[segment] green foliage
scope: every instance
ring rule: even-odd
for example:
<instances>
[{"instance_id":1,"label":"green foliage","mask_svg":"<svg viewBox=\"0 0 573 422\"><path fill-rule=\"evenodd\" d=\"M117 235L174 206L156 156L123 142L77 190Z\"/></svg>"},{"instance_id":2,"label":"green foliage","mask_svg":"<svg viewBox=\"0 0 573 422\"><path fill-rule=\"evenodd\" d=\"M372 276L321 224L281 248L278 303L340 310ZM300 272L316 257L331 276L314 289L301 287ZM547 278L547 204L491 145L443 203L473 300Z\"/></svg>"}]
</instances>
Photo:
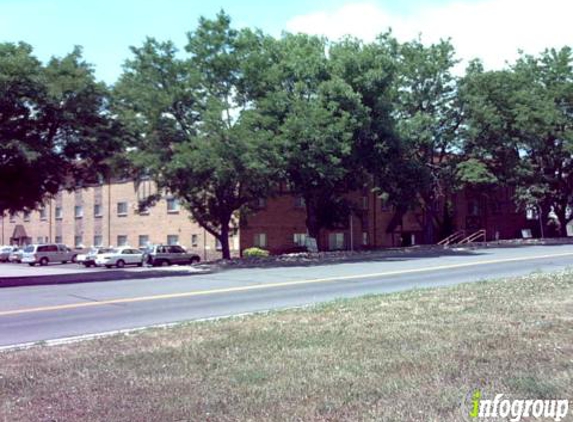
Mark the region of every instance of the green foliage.
<instances>
[{"instance_id":1,"label":"green foliage","mask_svg":"<svg viewBox=\"0 0 573 422\"><path fill-rule=\"evenodd\" d=\"M244 258L265 258L269 256L270 254L268 250L262 249L257 247L254 247L250 248L244 249L242 254Z\"/></svg>"},{"instance_id":2,"label":"green foliage","mask_svg":"<svg viewBox=\"0 0 573 422\"><path fill-rule=\"evenodd\" d=\"M104 173L107 168L106 162L118 145L114 137L118 127L107 115L108 94L106 86L95 81L92 68L82 60L80 47L63 58L52 58L45 66L32 55L32 47L26 44L2 43L0 47L0 213L36 208L50 195L54 194L63 187L69 187L70 179L77 183L96 179L98 173Z\"/></svg>"},{"instance_id":3,"label":"green foliage","mask_svg":"<svg viewBox=\"0 0 573 422\"><path fill-rule=\"evenodd\" d=\"M462 89L467 125L465 150L468 155L480 161L503 183L515 187L515 201L523 207L540 205L545 223L550 211L554 211L560 222L560 235L565 235L565 225L572 219L567 210L573 203L573 57L571 48L566 47L560 50L548 50L537 57L524 55L508 70L485 72L479 67L474 67L463 80Z\"/></svg>"},{"instance_id":4,"label":"green foliage","mask_svg":"<svg viewBox=\"0 0 573 422\"><path fill-rule=\"evenodd\" d=\"M238 32L230 27L230 18L222 12L213 20L201 19L196 30L188 34L187 58L180 58L173 43L148 39L141 48L132 48L134 57L125 64L125 71L115 89L115 108L120 118L131 131L133 148L128 157L137 172L152 177L161 191L168 191L179 198L198 223L221 241L224 259L230 257L228 238L234 215L242 208L246 208L254 199L267 196L277 177L278 156L271 141L271 132L262 128L258 111L252 107L252 93L257 89L249 72L253 65L249 59L260 60L260 43L264 42L264 36L248 31ZM159 199L159 193L147 202Z\"/></svg>"}]
</instances>

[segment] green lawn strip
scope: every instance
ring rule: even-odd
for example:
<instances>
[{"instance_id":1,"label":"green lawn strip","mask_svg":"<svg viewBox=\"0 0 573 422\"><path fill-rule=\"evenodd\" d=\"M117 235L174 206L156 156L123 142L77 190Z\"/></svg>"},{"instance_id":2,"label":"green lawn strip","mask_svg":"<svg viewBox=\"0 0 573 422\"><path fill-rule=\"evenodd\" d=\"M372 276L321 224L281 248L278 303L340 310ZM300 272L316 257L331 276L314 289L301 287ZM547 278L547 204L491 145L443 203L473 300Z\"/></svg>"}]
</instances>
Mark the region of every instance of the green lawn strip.
<instances>
[{"instance_id":1,"label":"green lawn strip","mask_svg":"<svg viewBox=\"0 0 573 422\"><path fill-rule=\"evenodd\" d=\"M55 347L42 347L0 354L0 421L333 421L460 421L462 397L476 388L519 398L573 398L573 271L548 274L536 274L526 277L338 301L309 308L190 324L168 329L158 329Z\"/></svg>"}]
</instances>

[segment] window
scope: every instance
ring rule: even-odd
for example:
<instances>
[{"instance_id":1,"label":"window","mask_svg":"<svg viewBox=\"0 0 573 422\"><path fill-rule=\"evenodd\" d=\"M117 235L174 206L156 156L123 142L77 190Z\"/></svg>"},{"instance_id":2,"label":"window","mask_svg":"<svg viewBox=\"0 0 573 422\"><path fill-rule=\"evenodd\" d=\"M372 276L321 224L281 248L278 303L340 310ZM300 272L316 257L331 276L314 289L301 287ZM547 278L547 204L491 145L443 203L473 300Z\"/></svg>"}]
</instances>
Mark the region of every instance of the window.
<instances>
[{"instance_id":1,"label":"window","mask_svg":"<svg viewBox=\"0 0 573 422\"><path fill-rule=\"evenodd\" d=\"M79 248L83 247L83 245L82 236L75 236L74 239L74 244L75 248Z\"/></svg>"},{"instance_id":2,"label":"window","mask_svg":"<svg viewBox=\"0 0 573 422\"><path fill-rule=\"evenodd\" d=\"M74 217L77 218L82 218L83 216L83 207L81 206L75 206L74 209Z\"/></svg>"},{"instance_id":3,"label":"window","mask_svg":"<svg viewBox=\"0 0 573 422\"><path fill-rule=\"evenodd\" d=\"M63 214L62 209L61 207L56 207L55 210L55 219L57 219L59 220L63 218Z\"/></svg>"},{"instance_id":4,"label":"window","mask_svg":"<svg viewBox=\"0 0 573 422\"><path fill-rule=\"evenodd\" d=\"M102 217L102 205L100 204L95 204L94 207L94 217Z\"/></svg>"},{"instance_id":5,"label":"window","mask_svg":"<svg viewBox=\"0 0 573 422\"><path fill-rule=\"evenodd\" d=\"M44 240L43 236L38 236L37 239L37 243L39 244L44 243L43 240Z\"/></svg>"},{"instance_id":6,"label":"window","mask_svg":"<svg viewBox=\"0 0 573 422\"><path fill-rule=\"evenodd\" d=\"M478 202L476 201L469 201L468 204L468 215L471 216L478 216L480 215L480 211Z\"/></svg>"},{"instance_id":7,"label":"window","mask_svg":"<svg viewBox=\"0 0 573 422\"><path fill-rule=\"evenodd\" d=\"M332 250L340 250L345 248L345 238L344 233L330 233L329 236L329 249Z\"/></svg>"},{"instance_id":8,"label":"window","mask_svg":"<svg viewBox=\"0 0 573 422\"><path fill-rule=\"evenodd\" d=\"M177 245L179 241L179 236L177 235L167 235L167 244L170 245Z\"/></svg>"},{"instance_id":9,"label":"window","mask_svg":"<svg viewBox=\"0 0 573 422\"><path fill-rule=\"evenodd\" d=\"M368 232L362 232L362 244L363 246L367 246L369 243L369 239Z\"/></svg>"},{"instance_id":10,"label":"window","mask_svg":"<svg viewBox=\"0 0 573 422\"><path fill-rule=\"evenodd\" d=\"M297 196L296 198L295 196L295 200L294 204L295 208L304 208L305 206L305 200L303 197L299 196Z\"/></svg>"},{"instance_id":11,"label":"window","mask_svg":"<svg viewBox=\"0 0 573 422\"><path fill-rule=\"evenodd\" d=\"M170 213L175 213L179 212L179 203L178 199L174 198L168 198L167 201L167 212Z\"/></svg>"},{"instance_id":12,"label":"window","mask_svg":"<svg viewBox=\"0 0 573 422\"><path fill-rule=\"evenodd\" d=\"M258 198L255 202L255 207L259 209L261 209L265 208L267 204L266 199L267 198Z\"/></svg>"},{"instance_id":13,"label":"window","mask_svg":"<svg viewBox=\"0 0 573 422\"><path fill-rule=\"evenodd\" d=\"M254 235L254 245L255 247L266 248L267 246L267 238L266 233L259 233Z\"/></svg>"},{"instance_id":14,"label":"window","mask_svg":"<svg viewBox=\"0 0 573 422\"><path fill-rule=\"evenodd\" d=\"M127 216L128 212L128 206L127 202L118 202L117 205L117 212L118 216Z\"/></svg>"},{"instance_id":15,"label":"window","mask_svg":"<svg viewBox=\"0 0 573 422\"><path fill-rule=\"evenodd\" d=\"M9 221L11 223L15 223L16 221L16 216L14 214L10 214Z\"/></svg>"},{"instance_id":16,"label":"window","mask_svg":"<svg viewBox=\"0 0 573 422\"><path fill-rule=\"evenodd\" d=\"M139 235L138 246L140 247L144 247L148 245L149 243L149 236L147 235Z\"/></svg>"},{"instance_id":17,"label":"window","mask_svg":"<svg viewBox=\"0 0 573 422\"><path fill-rule=\"evenodd\" d=\"M181 246L177 245L173 245L169 247L169 253L184 253L186 252Z\"/></svg>"},{"instance_id":18,"label":"window","mask_svg":"<svg viewBox=\"0 0 573 422\"><path fill-rule=\"evenodd\" d=\"M369 208L369 200L368 196L363 196L362 199L362 209L364 210L368 210Z\"/></svg>"},{"instance_id":19,"label":"window","mask_svg":"<svg viewBox=\"0 0 573 422\"><path fill-rule=\"evenodd\" d=\"M306 246L307 233L295 233L293 236L294 243L299 246Z\"/></svg>"},{"instance_id":20,"label":"window","mask_svg":"<svg viewBox=\"0 0 573 422\"><path fill-rule=\"evenodd\" d=\"M62 236L60 236L56 235L55 238L55 243L62 243Z\"/></svg>"},{"instance_id":21,"label":"window","mask_svg":"<svg viewBox=\"0 0 573 422\"><path fill-rule=\"evenodd\" d=\"M47 218L47 212L46 208L43 208L39 210L40 220L45 221Z\"/></svg>"},{"instance_id":22,"label":"window","mask_svg":"<svg viewBox=\"0 0 573 422\"><path fill-rule=\"evenodd\" d=\"M526 210L526 219L529 220L537 220L539 217L538 208L534 206L528 206Z\"/></svg>"},{"instance_id":23,"label":"window","mask_svg":"<svg viewBox=\"0 0 573 422\"><path fill-rule=\"evenodd\" d=\"M216 239L216 249L217 251L221 251L222 249L222 245L219 239Z\"/></svg>"},{"instance_id":24,"label":"window","mask_svg":"<svg viewBox=\"0 0 573 422\"><path fill-rule=\"evenodd\" d=\"M191 237L191 246L194 247L198 247L198 236L197 234L193 234Z\"/></svg>"},{"instance_id":25,"label":"window","mask_svg":"<svg viewBox=\"0 0 573 422\"><path fill-rule=\"evenodd\" d=\"M25 212L24 215L24 220L25 222L29 222L30 220L30 214L29 212Z\"/></svg>"},{"instance_id":26,"label":"window","mask_svg":"<svg viewBox=\"0 0 573 422\"><path fill-rule=\"evenodd\" d=\"M98 247L102 246L103 244L103 237L100 235L95 235L93 241L93 246Z\"/></svg>"},{"instance_id":27,"label":"window","mask_svg":"<svg viewBox=\"0 0 573 422\"><path fill-rule=\"evenodd\" d=\"M128 242L127 241L127 236L125 235L118 235L117 238L117 246L119 247L123 246L127 246Z\"/></svg>"}]
</instances>

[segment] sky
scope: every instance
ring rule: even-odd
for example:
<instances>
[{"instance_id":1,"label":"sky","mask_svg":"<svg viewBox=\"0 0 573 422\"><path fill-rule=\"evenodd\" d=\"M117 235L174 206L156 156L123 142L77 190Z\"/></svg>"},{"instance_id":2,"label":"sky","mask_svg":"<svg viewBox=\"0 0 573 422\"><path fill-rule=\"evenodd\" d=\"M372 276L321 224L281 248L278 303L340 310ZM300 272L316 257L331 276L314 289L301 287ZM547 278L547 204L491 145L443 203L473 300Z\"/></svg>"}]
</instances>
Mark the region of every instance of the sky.
<instances>
[{"instance_id":1,"label":"sky","mask_svg":"<svg viewBox=\"0 0 573 422\"><path fill-rule=\"evenodd\" d=\"M520 49L531 54L537 54L546 48L573 46L573 26L570 22L573 12L573 0L298 0L275 1L269 0L100 0L96 1L64 0L0 0L0 42L24 41L32 45L37 58L45 60L52 56L64 56L77 45L83 46L84 58L95 67L96 77L112 85L121 73L124 61L130 57L129 46L140 46L147 35L162 40L173 40L181 49L185 46L186 33L195 29L200 15L211 19L221 8L232 17L233 26L257 28L277 37L283 32L301 32L324 35L333 41L347 34L370 41L390 27L398 40L407 41L420 36L423 42L430 43L450 37L462 64L473 58L481 58L488 69L498 69L515 60Z\"/></svg>"}]
</instances>

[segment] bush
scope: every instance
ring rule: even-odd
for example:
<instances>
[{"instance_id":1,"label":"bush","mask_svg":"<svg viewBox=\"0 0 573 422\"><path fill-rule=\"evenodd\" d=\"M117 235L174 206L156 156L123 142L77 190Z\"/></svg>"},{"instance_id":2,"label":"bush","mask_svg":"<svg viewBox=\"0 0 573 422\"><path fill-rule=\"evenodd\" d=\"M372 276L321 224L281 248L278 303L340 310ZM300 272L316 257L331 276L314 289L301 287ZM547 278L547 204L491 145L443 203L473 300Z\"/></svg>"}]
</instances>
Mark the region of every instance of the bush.
<instances>
[{"instance_id":1,"label":"bush","mask_svg":"<svg viewBox=\"0 0 573 422\"><path fill-rule=\"evenodd\" d=\"M248 258L261 258L268 257L270 253L269 252L268 250L263 249L255 247L254 247L243 250L243 257Z\"/></svg>"}]
</instances>

